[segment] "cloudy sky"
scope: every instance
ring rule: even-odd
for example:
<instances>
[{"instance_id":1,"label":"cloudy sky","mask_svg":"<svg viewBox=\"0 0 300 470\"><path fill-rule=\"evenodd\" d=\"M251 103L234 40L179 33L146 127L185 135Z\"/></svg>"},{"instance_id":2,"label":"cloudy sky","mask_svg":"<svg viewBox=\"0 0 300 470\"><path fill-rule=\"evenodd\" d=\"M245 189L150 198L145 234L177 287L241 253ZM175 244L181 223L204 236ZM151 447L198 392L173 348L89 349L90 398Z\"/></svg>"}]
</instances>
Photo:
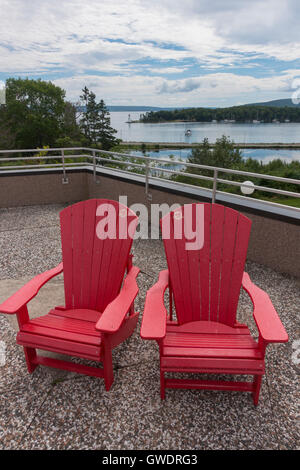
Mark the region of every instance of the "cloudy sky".
<instances>
[{"instance_id":1,"label":"cloudy sky","mask_svg":"<svg viewBox=\"0 0 300 470\"><path fill-rule=\"evenodd\" d=\"M109 105L192 106L223 106L290 97L300 85L300 0L95 0L0 0L1 13L0 30L0 81L10 77L40 78L51 81L65 89L70 100L77 101L82 88L85 84Z\"/></svg>"}]
</instances>

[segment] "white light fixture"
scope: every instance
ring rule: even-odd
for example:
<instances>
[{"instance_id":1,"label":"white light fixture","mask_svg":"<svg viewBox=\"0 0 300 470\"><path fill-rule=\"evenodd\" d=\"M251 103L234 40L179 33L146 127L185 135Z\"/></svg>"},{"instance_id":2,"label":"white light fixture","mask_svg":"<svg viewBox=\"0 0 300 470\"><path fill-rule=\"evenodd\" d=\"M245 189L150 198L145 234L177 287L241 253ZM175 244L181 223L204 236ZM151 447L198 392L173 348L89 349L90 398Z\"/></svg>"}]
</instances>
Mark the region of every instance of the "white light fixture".
<instances>
[{"instance_id":1,"label":"white light fixture","mask_svg":"<svg viewBox=\"0 0 300 470\"><path fill-rule=\"evenodd\" d=\"M253 193L255 189L254 187L254 183L251 181L245 181L241 186L240 188L242 193L246 195L249 195Z\"/></svg>"}]
</instances>

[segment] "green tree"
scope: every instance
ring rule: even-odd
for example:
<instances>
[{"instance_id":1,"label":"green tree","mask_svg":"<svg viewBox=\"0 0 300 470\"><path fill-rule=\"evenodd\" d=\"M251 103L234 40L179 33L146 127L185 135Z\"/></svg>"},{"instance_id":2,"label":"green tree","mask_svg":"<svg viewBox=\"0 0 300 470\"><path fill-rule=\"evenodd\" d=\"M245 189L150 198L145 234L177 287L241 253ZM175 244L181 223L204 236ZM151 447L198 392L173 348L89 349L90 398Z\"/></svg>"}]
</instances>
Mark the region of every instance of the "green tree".
<instances>
[{"instance_id":1,"label":"green tree","mask_svg":"<svg viewBox=\"0 0 300 470\"><path fill-rule=\"evenodd\" d=\"M77 123L76 116L77 113L76 106L70 102L65 102L65 107L63 116L62 121L62 135L59 139L68 139L71 144L70 146L81 146L83 137L83 135L79 126Z\"/></svg>"},{"instance_id":2,"label":"green tree","mask_svg":"<svg viewBox=\"0 0 300 470\"><path fill-rule=\"evenodd\" d=\"M118 142L114 135L115 134L117 133L117 130L113 129L110 124L111 123L110 118L110 114L103 100L101 100L99 104L100 106L100 129L99 131L100 141L103 149L109 150L112 146L116 145Z\"/></svg>"},{"instance_id":3,"label":"green tree","mask_svg":"<svg viewBox=\"0 0 300 470\"><path fill-rule=\"evenodd\" d=\"M31 148L42 147L46 145L54 146L56 139L62 134L62 125L65 107L65 91L50 82L40 80L20 79L9 78L6 83L6 105L1 107L0 123L7 135L7 148Z\"/></svg>"},{"instance_id":4,"label":"green tree","mask_svg":"<svg viewBox=\"0 0 300 470\"><path fill-rule=\"evenodd\" d=\"M117 144L118 142L114 135L117 131L110 126L110 114L103 100L98 103L96 101L96 95L86 87L82 91L83 94L80 96L83 112L82 110L80 121L80 126L89 145L96 145L101 144L101 148L108 150L113 146Z\"/></svg>"},{"instance_id":5,"label":"green tree","mask_svg":"<svg viewBox=\"0 0 300 470\"><path fill-rule=\"evenodd\" d=\"M212 157L210 165L218 167L227 168L237 168L242 162L242 154L240 150L234 147L234 142L224 135L222 137L216 140L214 148L212 153Z\"/></svg>"},{"instance_id":6,"label":"green tree","mask_svg":"<svg viewBox=\"0 0 300 470\"><path fill-rule=\"evenodd\" d=\"M189 163L195 164L208 165L212 165L211 161L212 155L208 138L204 138L201 144L197 147L192 149L191 156L187 159ZM189 167L189 172L192 172L192 167Z\"/></svg>"},{"instance_id":7,"label":"green tree","mask_svg":"<svg viewBox=\"0 0 300 470\"><path fill-rule=\"evenodd\" d=\"M191 155L188 159L189 163L212 166L220 167L225 168L232 168L237 167L241 164L242 160L242 154L240 150L235 148L234 142L227 137L224 135L216 141L213 149L211 149L208 139L204 138L202 143L197 147L192 149ZM189 167L189 172L191 172L191 167Z\"/></svg>"},{"instance_id":8,"label":"green tree","mask_svg":"<svg viewBox=\"0 0 300 470\"><path fill-rule=\"evenodd\" d=\"M3 104L1 107L0 105L0 149L13 149L15 146L15 137L11 131L11 130L8 124L6 108Z\"/></svg>"},{"instance_id":9,"label":"green tree","mask_svg":"<svg viewBox=\"0 0 300 470\"><path fill-rule=\"evenodd\" d=\"M207 138L204 138L202 143L197 147L192 149L191 155L188 158L185 173L200 175L207 177L213 177L213 172L209 169L197 168L189 166L189 163L213 167L242 169L243 161L241 150L235 148L234 142L224 135L217 140L212 150ZM198 179L184 175L184 171L182 174L173 178L175 180L205 187L212 187L212 182L208 180ZM221 175L223 179L235 180L236 176L225 173ZM227 190L228 186L219 184L218 187Z\"/></svg>"}]
</instances>

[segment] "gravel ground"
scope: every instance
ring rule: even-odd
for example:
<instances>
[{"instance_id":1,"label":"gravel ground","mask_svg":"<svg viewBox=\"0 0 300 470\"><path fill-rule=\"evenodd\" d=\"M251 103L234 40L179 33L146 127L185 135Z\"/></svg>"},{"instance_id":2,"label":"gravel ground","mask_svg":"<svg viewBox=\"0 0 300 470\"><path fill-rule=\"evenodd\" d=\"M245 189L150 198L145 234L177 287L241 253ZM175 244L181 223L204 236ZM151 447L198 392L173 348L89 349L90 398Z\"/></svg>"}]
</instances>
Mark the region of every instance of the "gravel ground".
<instances>
[{"instance_id":1,"label":"gravel ground","mask_svg":"<svg viewBox=\"0 0 300 470\"><path fill-rule=\"evenodd\" d=\"M251 395L246 393L185 390L167 390L165 402L161 402L159 391L159 356L155 342L140 340L138 328L130 339L113 351L115 381L110 392L105 391L103 380L40 367L31 376L27 373L22 350L15 342L16 329L11 317L0 314L0 339L6 347L6 363L0 367L0 448L9 449L202 449L299 449L299 367L295 351L296 340L300 340L299 319L300 308L299 295L299 280L275 272L263 266L248 261L247 270L255 283L268 292L289 334L290 342L284 345L270 345L267 352L266 367L258 408L253 406ZM64 206L51 205L16 208L0 210L0 303L8 291L12 292L28 278L54 266L60 262L61 253L58 213ZM140 292L135 305L142 312L146 290L155 282L159 270L165 267L164 250L159 240L133 242L134 261L142 270L138 280ZM53 295L60 297L63 286L61 276L41 290L42 301L38 305L58 305ZM247 323L256 337L257 333L251 314L252 306L246 294L242 292L238 309L238 320Z\"/></svg>"}]
</instances>

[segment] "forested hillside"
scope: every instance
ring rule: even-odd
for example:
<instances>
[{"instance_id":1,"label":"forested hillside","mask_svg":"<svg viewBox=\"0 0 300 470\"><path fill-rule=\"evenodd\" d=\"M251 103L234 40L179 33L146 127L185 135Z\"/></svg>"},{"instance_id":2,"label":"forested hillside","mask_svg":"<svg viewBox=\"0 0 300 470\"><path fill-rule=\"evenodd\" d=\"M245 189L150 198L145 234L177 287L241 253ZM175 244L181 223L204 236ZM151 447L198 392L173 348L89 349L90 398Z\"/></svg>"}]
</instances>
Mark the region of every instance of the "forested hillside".
<instances>
[{"instance_id":1,"label":"forested hillside","mask_svg":"<svg viewBox=\"0 0 300 470\"><path fill-rule=\"evenodd\" d=\"M208 108L194 108L170 110L163 110L155 112L151 111L141 117L141 121L144 122L156 123L170 121L208 122L217 121L234 121L240 123L247 123L255 121L260 121L266 123L270 123L275 120L281 122L289 121L292 122L300 122L300 108L287 106L283 107L251 105L245 105L226 108L218 108L214 109Z\"/></svg>"}]
</instances>

